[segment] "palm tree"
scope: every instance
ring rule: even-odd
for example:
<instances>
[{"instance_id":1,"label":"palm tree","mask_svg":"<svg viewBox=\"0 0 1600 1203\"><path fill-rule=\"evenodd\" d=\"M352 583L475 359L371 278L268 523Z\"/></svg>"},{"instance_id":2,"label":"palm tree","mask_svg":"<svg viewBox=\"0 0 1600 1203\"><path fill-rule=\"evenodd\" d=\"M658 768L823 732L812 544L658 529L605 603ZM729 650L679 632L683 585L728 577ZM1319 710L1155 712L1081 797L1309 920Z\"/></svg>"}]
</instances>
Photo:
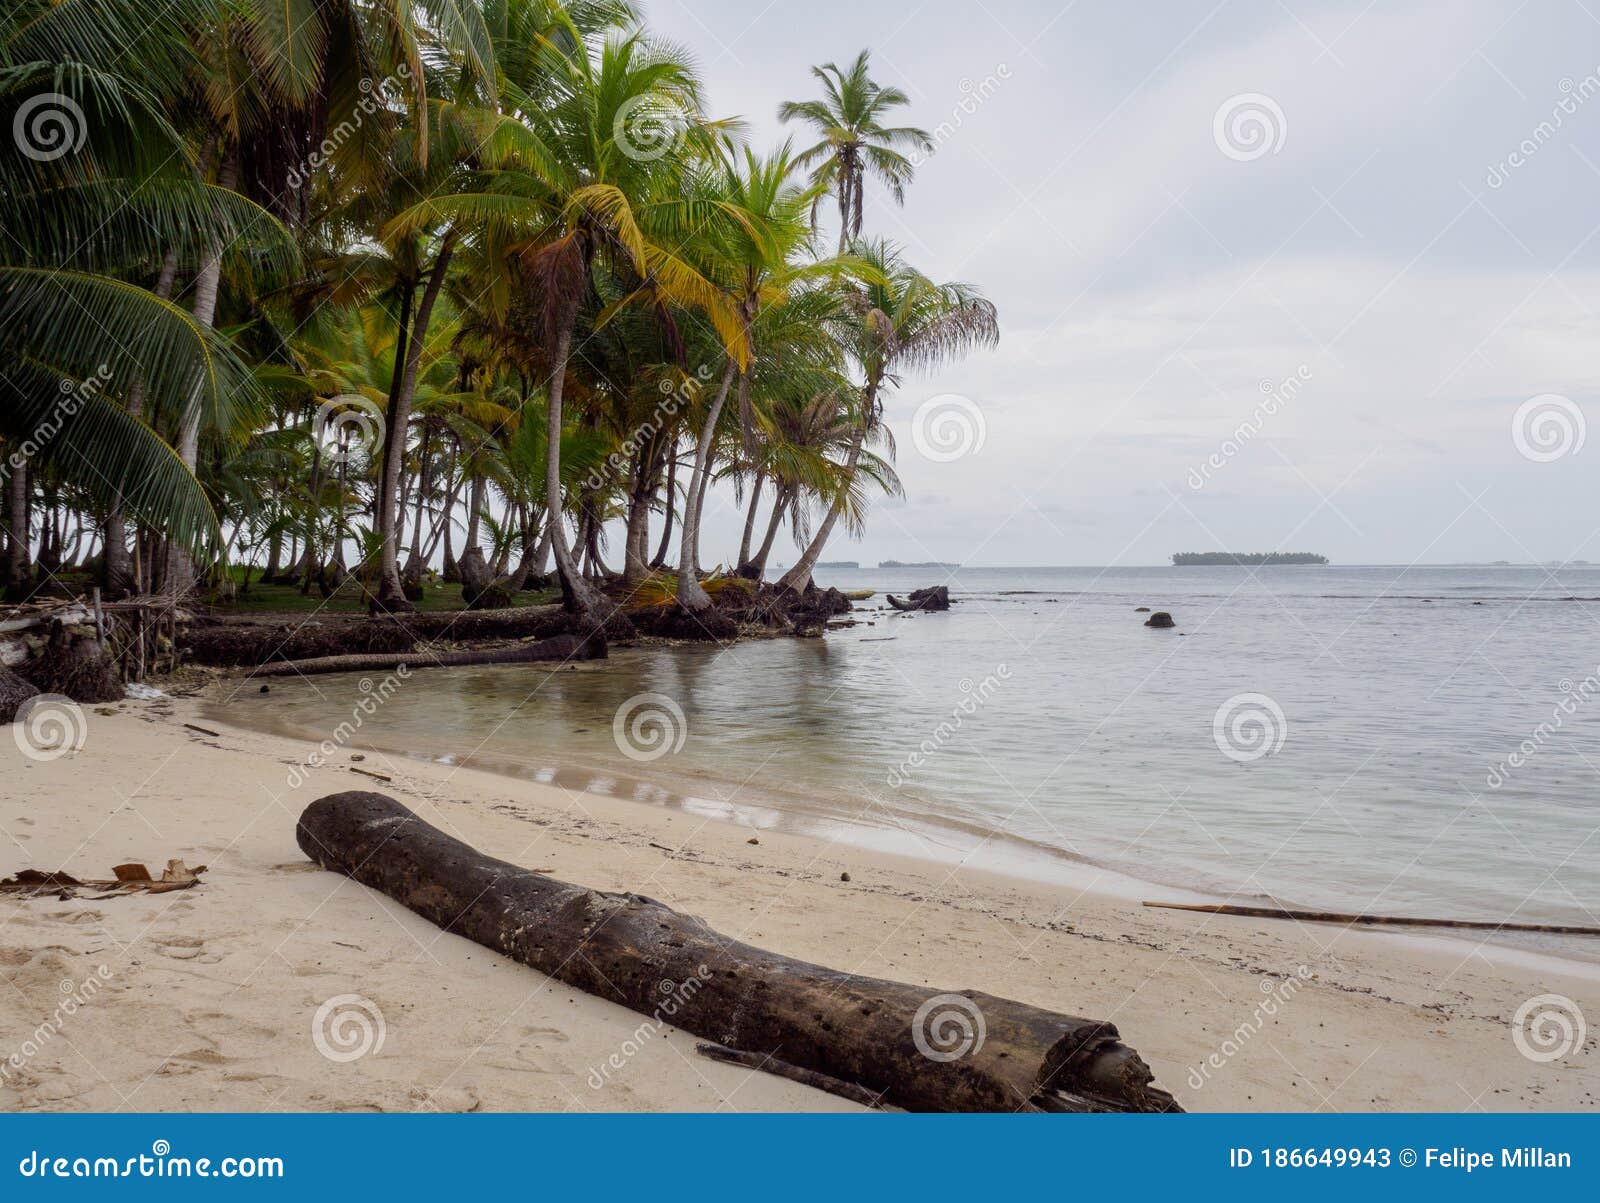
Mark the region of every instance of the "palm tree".
<instances>
[{"instance_id":1,"label":"palm tree","mask_svg":"<svg viewBox=\"0 0 1600 1203\"><path fill-rule=\"evenodd\" d=\"M996 345L999 335L996 308L971 286L963 283L936 284L905 262L896 248L883 239L855 245L852 252L872 269L851 299L849 316L839 332L864 379L853 406L855 427L842 481L831 500L819 528L797 562L777 582L780 589L801 592L810 584L812 573L838 518L845 512L864 443L879 429L885 391L899 385L902 371L934 369L977 348Z\"/></svg>"},{"instance_id":2,"label":"palm tree","mask_svg":"<svg viewBox=\"0 0 1600 1203\"><path fill-rule=\"evenodd\" d=\"M782 307L791 292L811 281L837 272L837 265L804 260L812 241L805 215L821 188L801 184L796 178L798 166L788 143L766 159L745 149L742 164L725 163L703 180L682 206L686 215L704 209L713 217L704 239L714 264L709 273L720 279L736 309L752 355L759 350L752 338L753 329L768 307ZM684 508L676 598L679 605L690 612L705 612L713 604L698 580L699 535L709 482L711 450L731 381L737 373L740 399L738 422L748 432L753 420L750 408L750 367L739 365L730 353L715 395L701 423Z\"/></svg>"},{"instance_id":3,"label":"palm tree","mask_svg":"<svg viewBox=\"0 0 1600 1203\"><path fill-rule=\"evenodd\" d=\"M904 151L930 153L935 146L928 133L920 128L882 124L890 110L910 103L902 89L878 85L869 75L869 51L863 50L845 70L832 63L812 68L812 76L822 85L824 99L785 102L778 107L781 121L801 120L813 129L820 140L797 157L801 166L814 166L813 181L836 194L840 220L839 247L841 253L862 234L864 179L869 174L884 184L897 204L903 204L905 188L914 175L914 164Z\"/></svg>"},{"instance_id":4,"label":"palm tree","mask_svg":"<svg viewBox=\"0 0 1600 1203\"><path fill-rule=\"evenodd\" d=\"M581 576L564 531L561 456L565 398L581 316L592 324L610 315L593 313L597 270L630 281L624 304L698 311L711 323L731 357L742 364L747 354L743 326L727 294L692 265L656 228L663 217L679 218L683 210L676 189L682 158L728 132L728 123L707 122L699 113L699 84L684 53L654 44L640 33L607 36L597 50L586 40L547 40L531 56L546 71L541 97L507 85L506 94L523 126L494 145L505 156L501 170L483 174L478 190L424 200L390 227L399 232L430 221L454 220L477 237L504 241L521 265L528 290L539 303L538 324L548 362L546 517L556 563L569 604L584 611L598 609L600 598ZM670 131L686 153L662 156L639 141L641 123Z\"/></svg>"},{"instance_id":5,"label":"palm tree","mask_svg":"<svg viewBox=\"0 0 1600 1203\"><path fill-rule=\"evenodd\" d=\"M212 428L239 431L255 415L262 396L231 342L148 286L159 274L199 270L219 248L268 271L288 269L295 251L281 227L264 211L230 190L196 179L186 143L163 110L182 85L182 68L189 60L186 22L205 18L208 5L188 0L151 15L130 0L23 0L0 14L0 118L27 143L0 159L0 200L7 237L0 255L0 388L9 400L0 410L0 432L16 445L14 466L31 459L60 466L106 511L121 507L163 530L169 542L202 556L221 549L220 528L193 471L156 433L156 427L178 428L204 419ZM11 471L12 556L27 548L27 493L24 473ZM140 63L138 83L122 73L118 63Z\"/></svg>"}]
</instances>

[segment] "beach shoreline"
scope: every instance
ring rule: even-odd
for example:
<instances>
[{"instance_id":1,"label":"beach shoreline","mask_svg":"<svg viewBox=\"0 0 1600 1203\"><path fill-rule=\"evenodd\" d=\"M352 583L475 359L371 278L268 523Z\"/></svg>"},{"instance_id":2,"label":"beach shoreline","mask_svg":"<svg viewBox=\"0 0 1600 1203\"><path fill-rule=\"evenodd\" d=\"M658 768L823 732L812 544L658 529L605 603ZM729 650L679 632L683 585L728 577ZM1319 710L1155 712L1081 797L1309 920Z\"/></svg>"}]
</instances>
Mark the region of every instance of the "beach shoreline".
<instances>
[{"instance_id":1,"label":"beach shoreline","mask_svg":"<svg viewBox=\"0 0 1600 1203\"><path fill-rule=\"evenodd\" d=\"M1529 1000L1556 994L1600 1015L1600 989L1589 966L1469 942L1150 910L1123 898L871 849L468 768L345 747L313 766L308 744L226 723L199 697L86 708L87 738L79 753L37 762L7 750L16 784L0 805L7 874L25 866L99 877L124 860L208 865L202 887L166 895L89 901L0 899L0 970L13 987L0 1002L0 1028L31 1033L53 1013L65 984L111 968L99 993L0 1080L0 1106L7 1109L674 1110L850 1108L842 1099L695 1055L691 1036L665 1027L651 1032L597 1088L590 1079L640 1031L640 1016L575 991L435 927L363 887L313 868L294 846L294 821L307 802L330 791L370 788L388 794L485 852L599 889L641 891L745 941L844 969L947 989L971 988L1114 1022L1187 1110L1539 1110L1595 1108L1594 1039L1549 1062L1523 1055L1512 1019ZM345 993L371 999L384 1016L384 1045L351 1063L324 1057L311 1036L318 1006Z\"/></svg>"}]
</instances>

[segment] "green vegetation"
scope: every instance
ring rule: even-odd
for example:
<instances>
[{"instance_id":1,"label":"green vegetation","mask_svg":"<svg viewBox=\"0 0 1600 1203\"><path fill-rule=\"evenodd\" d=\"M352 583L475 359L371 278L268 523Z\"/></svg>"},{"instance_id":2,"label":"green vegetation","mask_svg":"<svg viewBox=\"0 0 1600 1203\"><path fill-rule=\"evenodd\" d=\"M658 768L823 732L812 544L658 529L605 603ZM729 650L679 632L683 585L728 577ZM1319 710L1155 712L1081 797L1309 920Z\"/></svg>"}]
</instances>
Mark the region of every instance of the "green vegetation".
<instances>
[{"instance_id":1,"label":"green vegetation","mask_svg":"<svg viewBox=\"0 0 1600 1203\"><path fill-rule=\"evenodd\" d=\"M654 38L625 0L322 1L276 8L249 0L15 0L0 17L0 118L21 152L0 158L0 392L0 474L5 484L3 584L11 598L64 588L86 572L111 595L199 590L238 607L347 605L392 609L523 598L552 565L577 605L594 605L603 586L665 580L690 611L712 604L700 574L702 513L713 482L731 486L748 508L736 568L759 580L779 529L807 545L782 584L802 590L838 520L858 531L873 492L898 492L881 407L908 374L997 340L995 309L969 285L929 281L891 243L862 236L864 180L876 179L899 201L928 135L892 121L907 97L873 82L867 55L813 72L823 94L781 107L817 140L760 152L745 144L741 121L709 115L688 52ZM813 219L831 196L841 220L837 247L821 247ZM620 568L607 564L606 532L621 529ZM248 591L231 584L241 565L253 569ZM451 592L425 583L438 567Z\"/></svg>"}]
</instances>

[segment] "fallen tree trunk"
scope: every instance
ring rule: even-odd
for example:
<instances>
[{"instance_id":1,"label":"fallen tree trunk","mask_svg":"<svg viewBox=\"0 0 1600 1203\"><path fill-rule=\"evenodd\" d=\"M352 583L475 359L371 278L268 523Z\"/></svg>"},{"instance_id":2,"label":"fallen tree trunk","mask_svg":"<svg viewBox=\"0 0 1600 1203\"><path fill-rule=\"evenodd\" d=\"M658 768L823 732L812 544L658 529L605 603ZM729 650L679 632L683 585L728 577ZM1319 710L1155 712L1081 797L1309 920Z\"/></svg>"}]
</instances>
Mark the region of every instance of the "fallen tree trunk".
<instances>
[{"instance_id":1,"label":"fallen tree trunk","mask_svg":"<svg viewBox=\"0 0 1600 1203\"><path fill-rule=\"evenodd\" d=\"M390 797L365 791L325 795L306 808L297 827L298 846L314 861L380 891L441 926L573 986L740 1052L767 1056L865 1090L889 1104L922 1111L1177 1111L1171 1096L1151 1084L1151 1072L1110 1023L1072 1017L971 990L951 993L824 968L723 937L702 922L641 895L598 892L488 857L428 824Z\"/></svg>"},{"instance_id":2,"label":"fallen tree trunk","mask_svg":"<svg viewBox=\"0 0 1600 1203\"><path fill-rule=\"evenodd\" d=\"M589 636L565 635L530 643L444 652L421 649L406 652L357 655L337 655L285 662L274 662L251 669L245 676L252 677L383 671L405 666L409 669L553 661L604 659L608 655L604 633L596 632Z\"/></svg>"},{"instance_id":3,"label":"fallen tree trunk","mask_svg":"<svg viewBox=\"0 0 1600 1203\"><path fill-rule=\"evenodd\" d=\"M349 654L408 652L415 644L411 633L393 621L362 619L348 622L308 622L293 626L283 625L220 623L212 626L191 628L183 641L188 656L196 663L214 666L250 666L278 661L295 661Z\"/></svg>"}]
</instances>

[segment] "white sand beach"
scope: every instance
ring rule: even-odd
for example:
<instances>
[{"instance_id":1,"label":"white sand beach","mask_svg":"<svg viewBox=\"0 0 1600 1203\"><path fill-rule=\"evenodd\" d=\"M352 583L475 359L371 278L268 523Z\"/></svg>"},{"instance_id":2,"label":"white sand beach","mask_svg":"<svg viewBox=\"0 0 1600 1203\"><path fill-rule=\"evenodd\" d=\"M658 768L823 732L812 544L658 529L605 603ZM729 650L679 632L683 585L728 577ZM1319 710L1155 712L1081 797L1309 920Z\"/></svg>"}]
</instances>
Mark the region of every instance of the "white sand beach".
<instances>
[{"instance_id":1,"label":"white sand beach","mask_svg":"<svg viewBox=\"0 0 1600 1203\"><path fill-rule=\"evenodd\" d=\"M310 746L220 725L192 698L89 708L83 750L41 763L5 746L0 808L0 876L26 867L103 878L119 862L206 864L198 889L93 900L0 898L0 1107L10 1110L838 1110L854 1106L832 1095L696 1055L694 1037L577 991L434 926L372 890L311 866L294 843L295 820L308 801L335 790L376 788L487 853L600 889L643 891L742 940L837 967L945 989L973 988L1115 1023L1187 1110L1564 1110L1596 1108L1600 1082L1595 1038L1549 1062L1522 1053L1511 1021L1527 999L1554 994L1600 1016L1600 982L1587 966L1507 953L1466 939L1434 939L1142 909L1128 901L704 819L667 809L372 752L342 752L289 787ZM365 1056L331 1060L312 1037L319 1006L343 994L371 1000ZM393 778L387 785L350 772L351 764Z\"/></svg>"}]
</instances>

